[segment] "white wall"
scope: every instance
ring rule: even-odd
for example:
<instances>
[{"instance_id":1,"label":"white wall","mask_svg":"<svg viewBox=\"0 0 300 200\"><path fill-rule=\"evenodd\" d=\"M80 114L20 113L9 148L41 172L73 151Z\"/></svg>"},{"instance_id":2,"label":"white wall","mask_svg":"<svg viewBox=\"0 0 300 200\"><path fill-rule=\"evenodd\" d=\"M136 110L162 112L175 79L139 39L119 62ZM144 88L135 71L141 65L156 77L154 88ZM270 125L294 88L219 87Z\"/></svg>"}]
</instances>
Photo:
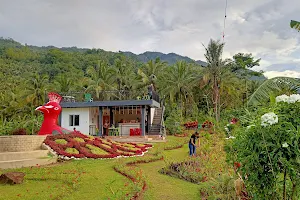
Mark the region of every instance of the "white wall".
<instances>
[{"instance_id":1,"label":"white wall","mask_svg":"<svg viewBox=\"0 0 300 200\"><path fill-rule=\"evenodd\" d=\"M90 113L89 115L90 108L64 108L62 109L61 118L61 125L62 127L72 131L74 127L75 127L77 131L79 131L84 134L88 135L89 133L89 123ZM79 115L79 126L69 126L69 115Z\"/></svg>"},{"instance_id":2,"label":"white wall","mask_svg":"<svg viewBox=\"0 0 300 200\"><path fill-rule=\"evenodd\" d=\"M150 108L151 118L151 125L153 122L155 112L155 108Z\"/></svg>"}]
</instances>

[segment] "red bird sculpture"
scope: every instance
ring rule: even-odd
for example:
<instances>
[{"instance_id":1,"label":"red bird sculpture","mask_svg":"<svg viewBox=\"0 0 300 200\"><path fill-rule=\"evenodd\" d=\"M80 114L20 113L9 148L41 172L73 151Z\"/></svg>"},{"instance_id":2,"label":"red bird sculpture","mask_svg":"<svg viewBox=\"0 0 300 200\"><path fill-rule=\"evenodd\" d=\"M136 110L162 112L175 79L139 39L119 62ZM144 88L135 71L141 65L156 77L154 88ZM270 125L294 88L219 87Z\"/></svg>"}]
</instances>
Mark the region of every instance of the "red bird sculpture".
<instances>
[{"instance_id":1,"label":"red bird sculpture","mask_svg":"<svg viewBox=\"0 0 300 200\"><path fill-rule=\"evenodd\" d=\"M69 133L72 132L68 130L61 127L57 124L58 118L60 114L62 109L60 105L59 104L62 98L59 94L53 93L49 93L48 96L49 98L49 102L46 104L42 106L37 107L35 110L37 110L43 113L44 115L44 119L41 127L39 133L38 131L38 135L45 135Z\"/></svg>"}]
</instances>

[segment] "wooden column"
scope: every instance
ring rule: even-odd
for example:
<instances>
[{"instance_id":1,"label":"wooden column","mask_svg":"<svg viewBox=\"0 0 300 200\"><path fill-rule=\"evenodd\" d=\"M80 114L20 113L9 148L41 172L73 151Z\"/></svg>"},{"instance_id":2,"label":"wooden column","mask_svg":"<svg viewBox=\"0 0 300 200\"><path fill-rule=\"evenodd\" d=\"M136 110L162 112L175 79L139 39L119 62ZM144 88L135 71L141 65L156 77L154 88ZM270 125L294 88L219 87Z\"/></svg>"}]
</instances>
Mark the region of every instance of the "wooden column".
<instances>
[{"instance_id":1,"label":"wooden column","mask_svg":"<svg viewBox=\"0 0 300 200\"><path fill-rule=\"evenodd\" d=\"M113 116L114 118L113 113L112 107L109 107L110 115L110 126L114 123L114 119Z\"/></svg>"},{"instance_id":2,"label":"wooden column","mask_svg":"<svg viewBox=\"0 0 300 200\"><path fill-rule=\"evenodd\" d=\"M141 115L141 122L142 136L145 136L145 106L142 106Z\"/></svg>"},{"instance_id":3,"label":"wooden column","mask_svg":"<svg viewBox=\"0 0 300 200\"><path fill-rule=\"evenodd\" d=\"M101 107L99 107L99 131L98 135L101 136L103 135L103 108Z\"/></svg>"}]
</instances>

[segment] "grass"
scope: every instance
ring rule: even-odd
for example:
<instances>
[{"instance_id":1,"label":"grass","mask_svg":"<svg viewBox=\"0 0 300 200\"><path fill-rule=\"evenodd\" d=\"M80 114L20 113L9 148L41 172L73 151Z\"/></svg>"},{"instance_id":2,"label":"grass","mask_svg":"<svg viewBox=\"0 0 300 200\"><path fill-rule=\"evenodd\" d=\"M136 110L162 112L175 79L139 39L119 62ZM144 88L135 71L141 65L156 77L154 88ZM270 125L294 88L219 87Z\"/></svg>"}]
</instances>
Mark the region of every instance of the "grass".
<instances>
[{"instance_id":1,"label":"grass","mask_svg":"<svg viewBox=\"0 0 300 200\"><path fill-rule=\"evenodd\" d=\"M85 159L77 161L72 161L60 164L44 167L25 168L13 170L27 173L23 184L11 186L9 185L0 185L0 200L13 199L31 200L32 199L104 199L120 199L120 196L125 196L125 194L133 189L135 185L127 178L114 171L113 167L120 161L117 159L108 159L102 160ZM148 187L143 196L143 199L172 199L176 200L187 199L200 199L199 185L158 173L158 170L166 166L166 161L184 161L188 156L188 148L186 143L183 148L167 151L163 151L164 160L157 161L149 163L137 164L132 167L142 171L145 176ZM149 150L149 153L163 150L167 145L175 146L175 143L186 141L186 138L178 139L179 138L168 136L168 143L155 143L153 148ZM130 160L138 159L136 158L123 158Z\"/></svg>"},{"instance_id":2,"label":"grass","mask_svg":"<svg viewBox=\"0 0 300 200\"><path fill-rule=\"evenodd\" d=\"M200 199L199 186L195 184L182 180L165 175L158 173L158 170L165 166L165 161L158 161L153 163L143 164L138 165L146 175L146 179L149 185L148 190L146 190L144 197L145 200L158 199L170 199L174 200L191 199ZM188 149L187 145L183 145L185 147L177 149L164 152L164 159L166 160L181 161L187 158L188 154Z\"/></svg>"}]
</instances>

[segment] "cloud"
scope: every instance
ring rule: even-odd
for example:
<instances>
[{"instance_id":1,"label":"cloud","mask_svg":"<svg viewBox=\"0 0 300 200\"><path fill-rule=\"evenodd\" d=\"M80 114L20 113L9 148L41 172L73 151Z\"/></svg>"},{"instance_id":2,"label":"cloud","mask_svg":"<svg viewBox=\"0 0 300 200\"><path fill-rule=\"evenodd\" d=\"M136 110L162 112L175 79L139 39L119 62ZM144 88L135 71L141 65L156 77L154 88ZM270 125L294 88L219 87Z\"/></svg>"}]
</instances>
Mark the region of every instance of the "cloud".
<instances>
[{"instance_id":1,"label":"cloud","mask_svg":"<svg viewBox=\"0 0 300 200\"><path fill-rule=\"evenodd\" d=\"M265 76L270 79L270 78L279 77L287 77L300 78L300 72L288 70L286 70L281 72L277 71L269 71L264 73Z\"/></svg>"},{"instance_id":2,"label":"cloud","mask_svg":"<svg viewBox=\"0 0 300 200\"><path fill-rule=\"evenodd\" d=\"M225 1L215 0L150 0L112 0L108 1L88 0L84 1L78 0L66 0L62 1L56 0L16 0L12 1L0 0L0 36L11 37L20 42L40 46L44 45L90 47L100 48L113 51L131 51L135 53L141 53L145 51L160 51L166 53L173 52L196 59L204 59L204 50L202 43L207 45L210 39L222 39L224 17ZM283 0L254 0L250 1L228 0L225 34L225 40L224 57L230 57L239 52L248 52L261 59L261 66L255 68L256 70L275 71L284 71L289 70L300 72L299 64L300 42L300 33L290 28L289 23L291 19L299 20L300 1L296 0L287 1Z\"/></svg>"}]
</instances>

